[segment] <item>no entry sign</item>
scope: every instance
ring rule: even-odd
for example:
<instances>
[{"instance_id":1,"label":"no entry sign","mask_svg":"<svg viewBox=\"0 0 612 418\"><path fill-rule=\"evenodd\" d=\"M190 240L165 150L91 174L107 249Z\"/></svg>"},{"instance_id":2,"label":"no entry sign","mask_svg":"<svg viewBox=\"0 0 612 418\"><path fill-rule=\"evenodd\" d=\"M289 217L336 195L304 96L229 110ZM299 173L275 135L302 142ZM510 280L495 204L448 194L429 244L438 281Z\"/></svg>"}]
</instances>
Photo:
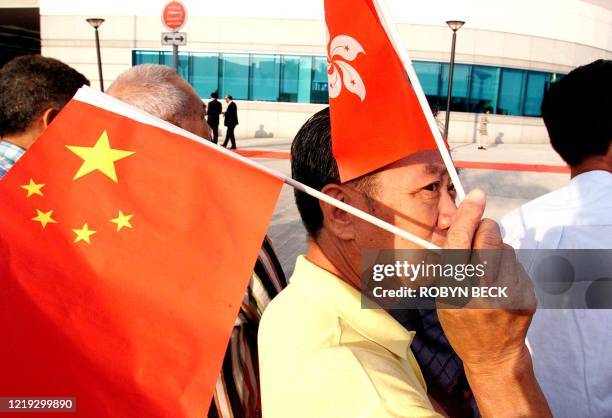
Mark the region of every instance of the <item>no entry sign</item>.
<instances>
[{"instance_id":1,"label":"no entry sign","mask_svg":"<svg viewBox=\"0 0 612 418\"><path fill-rule=\"evenodd\" d=\"M162 21L164 25L170 30L178 30L184 25L187 15L185 7L181 2L177 1L169 1L164 7L162 13Z\"/></svg>"}]
</instances>

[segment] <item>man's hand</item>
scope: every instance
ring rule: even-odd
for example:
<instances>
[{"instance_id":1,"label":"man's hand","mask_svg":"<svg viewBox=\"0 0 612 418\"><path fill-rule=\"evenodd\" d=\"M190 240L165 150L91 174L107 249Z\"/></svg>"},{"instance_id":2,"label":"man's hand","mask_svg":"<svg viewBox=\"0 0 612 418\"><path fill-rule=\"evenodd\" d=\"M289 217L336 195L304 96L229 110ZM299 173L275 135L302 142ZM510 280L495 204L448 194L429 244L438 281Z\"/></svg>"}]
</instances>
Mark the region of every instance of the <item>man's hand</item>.
<instances>
[{"instance_id":1,"label":"man's hand","mask_svg":"<svg viewBox=\"0 0 612 418\"><path fill-rule=\"evenodd\" d=\"M498 224L488 219L482 220L486 201L483 191L475 190L468 195L459 208L454 222L448 231L445 249L466 249L464 262L469 263L472 257L479 256L487 261L486 275L479 284L483 286L506 286L512 291L510 296L521 300L505 301L504 306L522 306L522 310L511 310L499 307L494 299L472 299L465 308L447 309L438 307L438 316L449 341L464 363L467 376L483 416L534 416L541 417L552 416L533 373L530 355L525 344L526 333L535 310L535 298L531 282L516 258L511 247L503 244ZM477 250L485 250L480 255Z\"/></svg>"}]
</instances>

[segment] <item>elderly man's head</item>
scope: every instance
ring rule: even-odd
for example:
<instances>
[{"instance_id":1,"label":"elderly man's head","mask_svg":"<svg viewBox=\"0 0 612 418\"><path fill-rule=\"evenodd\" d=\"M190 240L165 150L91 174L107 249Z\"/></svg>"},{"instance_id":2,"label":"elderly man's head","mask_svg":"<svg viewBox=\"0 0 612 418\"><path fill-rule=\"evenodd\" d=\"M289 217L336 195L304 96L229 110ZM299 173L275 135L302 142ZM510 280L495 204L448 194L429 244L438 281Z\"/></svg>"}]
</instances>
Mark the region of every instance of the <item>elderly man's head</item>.
<instances>
[{"instance_id":1,"label":"elderly man's head","mask_svg":"<svg viewBox=\"0 0 612 418\"><path fill-rule=\"evenodd\" d=\"M438 151L424 151L418 152L380 169L376 172L345 183L340 183L337 165L332 153L329 109L324 109L308 120L295 137L292 147L292 174L295 179L425 239L441 245L456 214L455 191ZM357 269L361 252L368 248L417 248L415 245L301 192L295 191L296 202L304 224L311 238L328 257L343 257Z\"/></svg>"},{"instance_id":2,"label":"elderly man's head","mask_svg":"<svg viewBox=\"0 0 612 418\"><path fill-rule=\"evenodd\" d=\"M154 116L171 123L206 139L210 139L210 130L204 119L204 112L202 102L197 94L189 84L178 75L176 71L166 66L151 64L144 64L133 67L119 76L108 90L108 94L118 99L141 109Z\"/></svg>"}]
</instances>

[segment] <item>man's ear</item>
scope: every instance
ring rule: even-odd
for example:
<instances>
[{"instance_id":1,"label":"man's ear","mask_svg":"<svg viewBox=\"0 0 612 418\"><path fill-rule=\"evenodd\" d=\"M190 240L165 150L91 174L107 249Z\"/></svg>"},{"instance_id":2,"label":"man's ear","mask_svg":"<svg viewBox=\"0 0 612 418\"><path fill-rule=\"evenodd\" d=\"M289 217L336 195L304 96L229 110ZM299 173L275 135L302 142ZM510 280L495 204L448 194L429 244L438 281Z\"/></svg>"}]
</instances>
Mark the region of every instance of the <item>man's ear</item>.
<instances>
[{"instance_id":1,"label":"man's ear","mask_svg":"<svg viewBox=\"0 0 612 418\"><path fill-rule=\"evenodd\" d=\"M42 123L45 130L57 115L59 113L56 109L52 108L48 108L43 112L42 117Z\"/></svg>"},{"instance_id":2,"label":"man's ear","mask_svg":"<svg viewBox=\"0 0 612 418\"><path fill-rule=\"evenodd\" d=\"M320 201L320 207L323 214L323 227L339 239L344 240L351 240L355 239L355 231L353 219L348 213L327 203ZM354 202L351 202L351 194L347 193L348 191L343 185L337 184L328 184L322 188L321 192L350 205L354 205Z\"/></svg>"}]
</instances>

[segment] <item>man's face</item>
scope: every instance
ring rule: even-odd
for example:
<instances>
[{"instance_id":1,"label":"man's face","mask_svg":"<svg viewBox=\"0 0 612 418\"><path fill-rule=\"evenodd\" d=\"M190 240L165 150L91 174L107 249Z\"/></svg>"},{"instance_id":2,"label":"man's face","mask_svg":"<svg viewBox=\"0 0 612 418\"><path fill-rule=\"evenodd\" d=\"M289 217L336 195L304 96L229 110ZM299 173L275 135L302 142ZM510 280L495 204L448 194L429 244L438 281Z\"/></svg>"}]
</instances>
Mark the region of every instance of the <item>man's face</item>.
<instances>
[{"instance_id":1,"label":"man's face","mask_svg":"<svg viewBox=\"0 0 612 418\"><path fill-rule=\"evenodd\" d=\"M189 95L193 110L190 112L186 112L186 116L181 120L180 127L188 131L205 139L210 140L211 138L211 132L210 128L206 122L204 117L205 115L205 108L202 104L202 102L199 97L191 87L185 82L181 80L182 84L181 87L186 94Z\"/></svg>"},{"instance_id":2,"label":"man's face","mask_svg":"<svg viewBox=\"0 0 612 418\"><path fill-rule=\"evenodd\" d=\"M376 174L374 194L369 201L365 198L364 210L398 227L438 245L443 243L447 230L453 221L457 210L455 202L456 192L438 151L420 151L388 166ZM408 249L421 247L366 222L357 221L357 245L362 249L371 248Z\"/></svg>"}]
</instances>

